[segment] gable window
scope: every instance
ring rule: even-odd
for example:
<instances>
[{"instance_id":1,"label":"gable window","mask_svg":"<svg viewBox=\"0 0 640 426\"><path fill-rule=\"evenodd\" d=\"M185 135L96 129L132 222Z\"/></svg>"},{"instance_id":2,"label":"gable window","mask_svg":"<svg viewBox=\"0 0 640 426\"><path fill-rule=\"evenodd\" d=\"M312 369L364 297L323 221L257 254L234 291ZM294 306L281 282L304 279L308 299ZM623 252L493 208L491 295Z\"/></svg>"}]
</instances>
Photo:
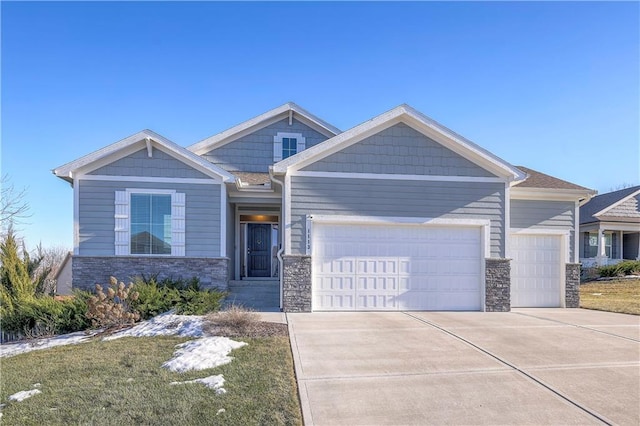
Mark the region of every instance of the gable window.
<instances>
[{"instance_id":1,"label":"gable window","mask_svg":"<svg viewBox=\"0 0 640 426\"><path fill-rule=\"evenodd\" d=\"M185 194L176 192L172 190L140 190L131 189L124 191L115 191L115 255L162 255L185 256Z\"/></svg>"},{"instance_id":2,"label":"gable window","mask_svg":"<svg viewBox=\"0 0 640 426\"><path fill-rule=\"evenodd\" d=\"M274 143L273 150L274 156L273 160L276 162L283 160L304 150L306 146L306 140L300 133L292 133L278 132L274 138Z\"/></svg>"},{"instance_id":3,"label":"gable window","mask_svg":"<svg viewBox=\"0 0 640 426\"><path fill-rule=\"evenodd\" d=\"M283 138L282 141L282 159L285 159L297 153L297 139L295 138Z\"/></svg>"}]
</instances>

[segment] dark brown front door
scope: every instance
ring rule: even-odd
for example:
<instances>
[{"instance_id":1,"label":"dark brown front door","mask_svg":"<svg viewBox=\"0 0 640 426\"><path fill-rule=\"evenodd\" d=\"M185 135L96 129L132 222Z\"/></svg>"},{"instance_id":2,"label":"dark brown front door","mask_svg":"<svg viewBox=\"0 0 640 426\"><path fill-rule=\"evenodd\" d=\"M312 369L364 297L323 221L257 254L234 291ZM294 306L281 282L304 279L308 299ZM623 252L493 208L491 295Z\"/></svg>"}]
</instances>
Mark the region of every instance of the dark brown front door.
<instances>
[{"instance_id":1,"label":"dark brown front door","mask_svg":"<svg viewBox=\"0 0 640 426\"><path fill-rule=\"evenodd\" d=\"M248 223L248 277L269 277L271 274L271 224L266 224Z\"/></svg>"}]
</instances>

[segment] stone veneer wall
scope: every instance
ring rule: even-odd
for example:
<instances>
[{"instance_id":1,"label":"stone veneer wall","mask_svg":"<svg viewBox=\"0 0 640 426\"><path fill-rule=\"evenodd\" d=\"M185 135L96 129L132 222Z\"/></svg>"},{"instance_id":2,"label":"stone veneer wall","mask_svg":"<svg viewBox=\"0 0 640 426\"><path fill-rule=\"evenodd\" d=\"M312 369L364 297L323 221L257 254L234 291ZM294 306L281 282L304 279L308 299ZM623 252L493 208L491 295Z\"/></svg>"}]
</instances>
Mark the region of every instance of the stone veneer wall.
<instances>
[{"instance_id":1,"label":"stone veneer wall","mask_svg":"<svg viewBox=\"0 0 640 426\"><path fill-rule=\"evenodd\" d=\"M282 257L283 259L283 312L311 312L312 291L311 284L312 286L311 256L305 255L286 255Z\"/></svg>"},{"instance_id":2,"label":"stone veneer wall","mask_svg":"<svg viewBox=\"0 0 640 426\"><path fill-rule=\"evenodd\" d=\"M579 292L580 282L580 275L581 271L580 264L567 263L565 267L566 267L565 279L565 304L566 308L578 308L580 303L580 296Z\"/></svg>"},{"instance_id":3,"label":"stone veneer wall","mask_svg":"<svg viewBox=\"0 0 640 426\"><path fill-rule=\"evenodd\" d=\"M510 266L510 259L488 258L485 261L485 308L486 312L509 312L511 307L510 304L511 297Z\"/></svg>"},{"instance_id":4,"label":"stone veneer wall","mask_svg":"<svg viewBox=\"0 0 640 426\"><path fill-rule=\"evenodd\" d=\"M175 257L137 257L103 256L72 256L72 276L73 288L95 290L95 284L108 285L110 277L114 276L120 281L127 283L137 276L149 277L155 275L159 278L189 279L193 277L199 277L201 288L227 290L229 278L229 258L197 258Z\"/></svg>"}]
</instances>

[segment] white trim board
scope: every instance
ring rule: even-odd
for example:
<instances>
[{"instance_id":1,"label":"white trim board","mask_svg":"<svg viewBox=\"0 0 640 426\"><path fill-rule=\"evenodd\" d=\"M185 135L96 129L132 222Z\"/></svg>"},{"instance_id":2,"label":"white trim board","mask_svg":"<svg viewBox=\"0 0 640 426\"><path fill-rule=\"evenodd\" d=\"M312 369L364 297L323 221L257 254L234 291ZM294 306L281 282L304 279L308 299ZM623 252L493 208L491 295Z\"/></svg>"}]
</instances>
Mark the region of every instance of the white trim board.
<instances>
[{"instance_id":1,"label":"white trim board","mask_svg":"<svg viewBox=\"0 0 640 426\"><path fill-rule=\"evenodd\" d=\"M288 174L289 176L310 177L341 178L362 179L397 180L437 181L452 182L473 182L496 183L504 183L507 179L496 177L453 176L433 175L392 174L380 173L362 173L340 172L301 171L293 171Z\"/></svg>"},{"instance_id":2,"label":"white trim board","mask_svg":"<svg viewBox=\"0 0 640 426\"><path fill-rule=\"evenodd\" d=\"M138 182L145 183L166 183L189 184L196 184L219 185L223 182L219 179L211 178L212 179L194 178L177 178L155 177L129 176L113 175L78 175L77 180L100 181Z\"/></svg>"}]
</instances>

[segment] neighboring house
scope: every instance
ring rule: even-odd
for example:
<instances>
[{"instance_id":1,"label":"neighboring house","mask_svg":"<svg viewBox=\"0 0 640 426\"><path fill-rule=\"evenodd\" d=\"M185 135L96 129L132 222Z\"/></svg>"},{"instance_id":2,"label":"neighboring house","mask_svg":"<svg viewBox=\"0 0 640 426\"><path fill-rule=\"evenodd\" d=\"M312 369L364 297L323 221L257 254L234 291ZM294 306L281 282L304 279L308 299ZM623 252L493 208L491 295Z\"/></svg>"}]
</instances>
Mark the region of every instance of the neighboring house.
<instances>
[{"instance_id":1,"label":"neighboring house","mask_svg":"<svg viewBox=\"0 0 640 426\"><path fill-rule=\"evenodd\" d=\"M280 280L281 308L287 312L334 310L472 310L507 311L513 306L577 307L579 277L577 223L579 204L594 194L591 190L530 170L512 165L404 104L344 132L290 102L184 149L148 129L53 170L56 175L72 184L74 192L74 234L73 287L92 287L95 282L107 283L110 275L123 279L142 274L181 277L198 276L204 286L227 288L229 280Z\"/></svg>"},{"instance_id":2,"label":"neighboring house","mask_svg":"<svg viewBox=\"0 0 640 426\"><path fill-rule=\"evenodd\" d=\"M55 271L54 278L56 284L55 294L60 295L68 295L72 294L72 253L68 252L64 258L61 264L56 272Z\"/></svg>"},{"instance_id":3,"label":"neighboring house","mask_svg":"<svg viewBox=\"0 0 640 426\"><path fill-rule=\"evenodd\" d=\"M640 259L640 185L620 190L595 196L580 208L580 261L586 266L590 266L614 264L626 259Z\"/></svg>"}]
</instances>

